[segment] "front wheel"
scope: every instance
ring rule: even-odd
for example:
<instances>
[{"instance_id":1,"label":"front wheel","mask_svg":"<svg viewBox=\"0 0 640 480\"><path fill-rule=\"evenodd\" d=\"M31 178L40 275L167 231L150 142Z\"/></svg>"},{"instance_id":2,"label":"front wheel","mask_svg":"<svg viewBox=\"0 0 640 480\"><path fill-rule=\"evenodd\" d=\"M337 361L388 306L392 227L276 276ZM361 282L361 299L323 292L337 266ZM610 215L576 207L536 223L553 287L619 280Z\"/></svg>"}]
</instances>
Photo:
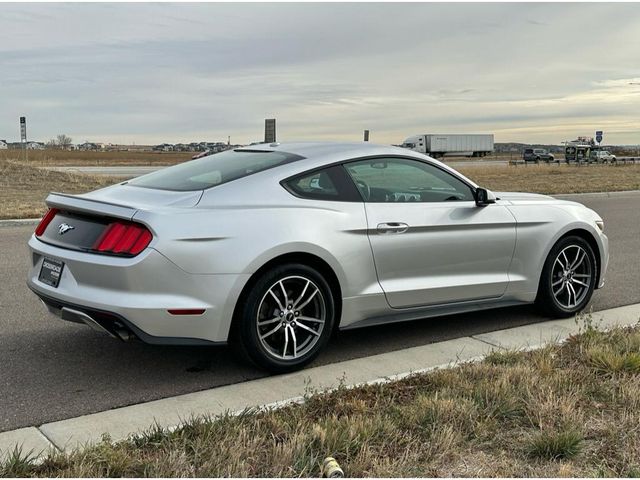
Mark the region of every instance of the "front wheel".
<instances>
[{"instance_id":1,"label":"front wheel","mask_svg":"<svg viewBox=\"0 0 640 480\"><path fill-rule=\"evenodd\" d=\"M259 367L275 373L281 373L299 369L313 360L326 344L332 332L335 321L335 310L333 297L329 285L318 271L302 264L286 264L267 271L253 286L240 310L238 319L239 325L237 342L243 356Z\"/></svg>"},{"instance_id":2,"label":"front wheel","mask_svg":"<svg viewBox=\"0 0 640 480\"><path fill-rule=\"evenodd\" d=\"M543 312L553 317L568 317L582 310L590 300L594 290L597 277L597 266L594 253L589 243L580 237L572 236L562 239L552 248L546 260L540 281L536 304Z\"/></svg>"}]
</instances>

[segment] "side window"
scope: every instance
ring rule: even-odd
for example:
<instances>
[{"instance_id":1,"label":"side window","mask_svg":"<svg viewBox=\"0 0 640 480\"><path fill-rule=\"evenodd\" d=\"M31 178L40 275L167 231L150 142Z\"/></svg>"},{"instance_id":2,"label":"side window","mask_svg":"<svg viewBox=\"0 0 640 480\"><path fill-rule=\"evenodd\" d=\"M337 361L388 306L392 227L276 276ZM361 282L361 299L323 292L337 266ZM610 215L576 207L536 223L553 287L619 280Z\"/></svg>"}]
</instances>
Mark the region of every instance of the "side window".
<instances>
[{"instance_id":1,"label":"side window","mask_svg":"<svg viewBox=\"0 0 640 480\"><path fill-rule=\"evenodd\" d=\"M339 164L335 166L303 174L283 182L284 187L296 196L308 199L335 201L354 201L361 202L362 200L352 181L349 179L344 170Z\"/></svg>"},{"instance_id":2,"label":"side window","mask_svg":"<svg viewBox=\"0 0 640 480\"><path fill-rule=\"evenodd\" d=\"M449 173L434 166L420 161L400 158L378 158L353 162L345 164L345 168L352 178L364 200L370 202L432 202L455 201L474 201L473 194L469 186Z\"/></svg>"}]
</instances>

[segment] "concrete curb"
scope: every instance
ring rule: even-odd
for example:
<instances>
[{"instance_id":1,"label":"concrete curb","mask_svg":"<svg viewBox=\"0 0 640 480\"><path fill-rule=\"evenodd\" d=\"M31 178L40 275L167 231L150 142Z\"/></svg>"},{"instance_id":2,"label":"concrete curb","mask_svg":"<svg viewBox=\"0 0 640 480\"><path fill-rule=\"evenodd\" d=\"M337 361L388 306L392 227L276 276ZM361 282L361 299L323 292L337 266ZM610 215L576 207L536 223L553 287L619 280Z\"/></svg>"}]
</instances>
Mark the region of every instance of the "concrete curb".
<instances>
[{"instance_id":1,"label":"concrete curb","mask_svg":"<svg viewBox=\"0 0 640 480\"><path fill-rule=\"evenodd\" d=\"M52 449L65 451L99 442L105 432L114 441L122 440L148 429L154 424L167 429L174 429L193 416L214 416L230 412L237 412L250 408L271 408L302 401L311 388L315 391L328 391L344 384L349 387L397 380L412 374L425 372L439 368L448 368L463 362L479 361L487 354L496 349L523 350L535 349L550 343L561 343L570 336L580 332L581 326L574 318L549 321L380 354L317 367L285 375L269 377L111 410L32 427L0 433L0 457L11 452L16 444L23 444L23 452L33 451L36 456L42 456ZM592 313L593 323L603 329L637 324L640 320L640 303Z\"/></svg>"},{"instance_id":2,"label":"concrete curb","mask_svg":"<svg viewBox=\"0 0 640 480\"><path fill-rule=\"evenodd\" d=\"M0 227L19 226L37 225L41 219L39 218L33 218L29 219L12 219L0 220Z\"/></svg>"},{"instance_id":3,"label":"concrete curb","mask_svg":"<svg viewBox=\"0 0 640 480\"><path fill-rule=\"evenodd\" d=\"M631 196L640 195L640 190L629 190L625 191L601 192L574 193L568 194L548 194L555 198L559 198L586 197L610 197Z\"/></svg>"}]
</instances>

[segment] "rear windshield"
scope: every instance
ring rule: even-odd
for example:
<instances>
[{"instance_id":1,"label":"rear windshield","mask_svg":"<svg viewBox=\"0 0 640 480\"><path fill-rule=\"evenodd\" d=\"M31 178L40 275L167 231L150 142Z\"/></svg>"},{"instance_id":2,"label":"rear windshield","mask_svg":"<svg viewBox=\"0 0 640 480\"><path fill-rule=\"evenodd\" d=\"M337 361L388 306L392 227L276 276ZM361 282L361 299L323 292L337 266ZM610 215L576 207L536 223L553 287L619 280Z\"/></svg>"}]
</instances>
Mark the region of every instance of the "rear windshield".
<instances>
[{"instance_id":1,"label":"rear windshield","mask_svg":"<svg viewBox=\"0 0 640 480\"><path fill-rule=\"evenodd\" d=\"M302 159L303 157L285 152L275 151L240 150L229 150L199 159L190 161L160 170L129 181L129 185L163 190L184 191L203 190L225 183L274 167Z\"/></svg>"}]
</instances>

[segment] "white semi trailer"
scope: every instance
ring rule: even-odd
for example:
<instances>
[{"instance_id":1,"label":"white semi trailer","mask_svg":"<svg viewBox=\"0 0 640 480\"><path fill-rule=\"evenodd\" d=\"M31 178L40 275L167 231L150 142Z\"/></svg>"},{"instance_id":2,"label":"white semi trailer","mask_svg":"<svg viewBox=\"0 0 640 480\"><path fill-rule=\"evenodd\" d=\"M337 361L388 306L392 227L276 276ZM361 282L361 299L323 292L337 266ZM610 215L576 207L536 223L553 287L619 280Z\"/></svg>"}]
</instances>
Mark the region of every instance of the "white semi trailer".
<instances>
[{"instance_id":1,"label":"white semi trailer","mask_svg":"<svg viewBox=\"0 0 640 480\"><path fill-rule=\"evenodd\" d=\"M493 152L494 148L494 138L493 134L423 134L411 136L403 142L402 147L430 155L435 158L446 156L465 156L482 157Z\"/></svg>"}]
</instances>

